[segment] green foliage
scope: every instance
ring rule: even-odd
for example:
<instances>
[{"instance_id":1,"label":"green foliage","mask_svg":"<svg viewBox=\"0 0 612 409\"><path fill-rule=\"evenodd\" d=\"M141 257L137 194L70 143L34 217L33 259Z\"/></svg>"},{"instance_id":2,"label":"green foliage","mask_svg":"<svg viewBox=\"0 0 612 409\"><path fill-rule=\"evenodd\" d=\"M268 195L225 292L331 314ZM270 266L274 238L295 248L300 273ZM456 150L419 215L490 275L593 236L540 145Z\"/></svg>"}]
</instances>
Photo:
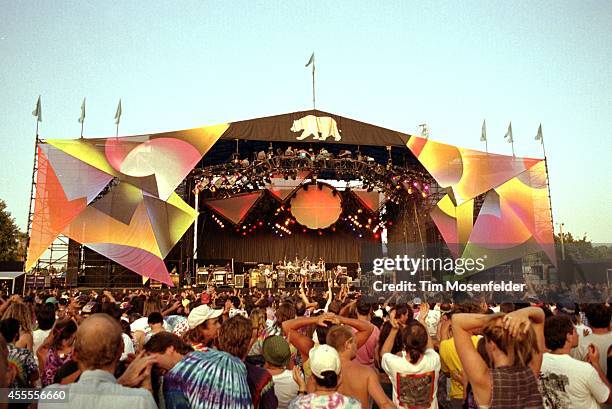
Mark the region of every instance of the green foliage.
<instances>
[{"instance_id":1,"label":"green foliage","mask_svg":"<svg viewBox=\"0 0 612 409\"><path fill-rule=\"evenodd\" d=\"M22 259L23 255L23 250L20 246L20 241L25 244L25 234L20 232L16 224L14 219L6 209L6 203L0 198L0 261L18 261Z\"/></svg>"},{"instance_id":2,"label":"green foliage","mask_svg":"<svg viewBox=\"0 0 612 409\"><path fill-rule=\"evenodd\" d=\"M612 247L601 244L594 246L591 241L587 238L586 233L579 239L573 237L572 233L563 233L563 239L566 258L575 260L596 259L612 258ZM556 250L559 257L561 256L561 237L558 233L555 237Z\"/></svg>"}]
</instances>

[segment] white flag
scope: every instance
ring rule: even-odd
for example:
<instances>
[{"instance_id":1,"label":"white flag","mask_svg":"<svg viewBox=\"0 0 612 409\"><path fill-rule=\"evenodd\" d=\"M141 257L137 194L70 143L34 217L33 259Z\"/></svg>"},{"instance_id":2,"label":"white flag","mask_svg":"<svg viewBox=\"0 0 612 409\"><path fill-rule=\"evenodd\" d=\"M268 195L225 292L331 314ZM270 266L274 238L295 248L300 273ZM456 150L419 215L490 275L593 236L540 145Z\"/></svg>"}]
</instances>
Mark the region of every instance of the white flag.
<instances>
[{"instance_id":1,"label":"white flag","mask_svg":"<svg viewBox=\"0 0 612 409\"><path fill-rule=\"evenodd\" d=\"M542 144L543 142L543 140L542 127L540 123L537 133L536 137L535 135L535 140L537 140L541 141Z\"/></svg>"},{"instance_id":2,"label":"white flag","mask_svg":"<svg viewBox=\"0 0 612 409\"><path fill-rule=\"evenodd\" d=\"M305 66L306 67L311 66L309 65L314 64L315 60L315 56L313 51L312 55L311 55L309 60Z\"/></svg>"},{"instance_id":3,"label":"white flag","mask_svg":"<svg viewBox=\"0 0 612 409\"><path fill-rule=\"evenodd\" d=\"M508 143L513 143L513 138L511 122L510 121L508 128L508 129L504 137Z\"/></svg>"},{"instance_id":4,"label":"white flag","mask_svg":"<svg viewBox=\"0 0 612 409\"><path fill-rule=\"evenodd\" d=\"M39 96L37 100L36 106L34 111L32 113L33 116L37 117L37 121L40 122L42 122L42 118L41 101L41 96Z\"/></svg>"},{"instance_id":5,"label":"white flag","mask_svg":"<svg viewBox=\"0 0 612 409\"><path fill-rule=\"evenodd\" d=\"M79 123L83 123L86 115L85 113L86 109L86 100L84 97L81 107L81 114L79 119L78 120Z\"/></svg>"},{"instance_id":6,"label":"white flag","mask_svg":"<svg viewBox=\"0 0 612 409\"><path fill-rule=\"evenodd\" d=\"M117 108L116 113L114 118L115 120L115 124L119 124L121 119L122 111L121 99L120 98Z\"/></svg>"},{"instance_id":7,"label":"white flag","mask_svg":"<svg viewBox=\"0 0 612 409\"><path fill-rule=\"evenodd\" d=\"M485 142L487 141L486 128L486 120L483 120L481 135L480 141Z\"/></svg>"}]
</instances>

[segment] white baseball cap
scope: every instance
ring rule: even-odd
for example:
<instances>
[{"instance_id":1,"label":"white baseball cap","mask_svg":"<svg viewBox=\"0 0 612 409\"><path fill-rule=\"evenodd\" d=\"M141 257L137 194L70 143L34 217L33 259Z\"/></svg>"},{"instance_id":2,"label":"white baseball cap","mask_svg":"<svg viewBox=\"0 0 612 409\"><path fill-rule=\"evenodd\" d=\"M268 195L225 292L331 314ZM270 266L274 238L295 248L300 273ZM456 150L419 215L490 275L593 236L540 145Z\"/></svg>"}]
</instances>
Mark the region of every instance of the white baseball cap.
<instances>
[{"instance_id":1,"label":"white baseball cap","mask_svg":"<svg viewBox=\"0 0 612 409\"><path fill-rule=\"evenodd\" d=\"M309 353L309 360L312 373L319 378L323 378L322 372L333 371L338 375L340 372L341 366L339 354L333 347L323 344L312 348Z\"/></svg>"},{"instance_id":2,"label":"white baseball cap","mask_svg":"<svg viewBox=\"0 0 612 409\"><path fill-rule=\"evenodd\" d=\"M211 319L216 318L222 315L223 311L222 309L213 309L206 305L200 305L192 310L189 315L187 320L189 328L192 329L198 326L203 323L207 320Z\"/></svg>"}]
</instances>

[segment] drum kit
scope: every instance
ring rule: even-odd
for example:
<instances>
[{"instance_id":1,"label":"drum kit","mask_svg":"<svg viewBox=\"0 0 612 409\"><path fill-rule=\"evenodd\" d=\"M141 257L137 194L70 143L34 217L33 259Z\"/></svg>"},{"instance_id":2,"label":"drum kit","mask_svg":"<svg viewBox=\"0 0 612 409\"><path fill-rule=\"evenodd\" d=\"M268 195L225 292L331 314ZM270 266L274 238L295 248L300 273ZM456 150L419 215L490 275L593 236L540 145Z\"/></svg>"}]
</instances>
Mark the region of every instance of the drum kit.
<instances>
[{"instance_id":1,"label":"drum kit","mask_svg":"<svg viewBox=\"0 0 612 409\"><path fill-rule=\"evenodd\" d=\"M266 277L273 280L273 286L281 285L285 286L285 282L292 283L297 283L306 279L310 282L315 282L324 281L332 277L337 283L340 276L344 276L347 274L346 267L337 267L330 271L325 271L325 262L322 258L317 262L311 262L307 258L301 259L297 258L292 261L285 260L275 265L261 263L249 270L249 287L266 288Z\"/></svg>"}]
</instances>

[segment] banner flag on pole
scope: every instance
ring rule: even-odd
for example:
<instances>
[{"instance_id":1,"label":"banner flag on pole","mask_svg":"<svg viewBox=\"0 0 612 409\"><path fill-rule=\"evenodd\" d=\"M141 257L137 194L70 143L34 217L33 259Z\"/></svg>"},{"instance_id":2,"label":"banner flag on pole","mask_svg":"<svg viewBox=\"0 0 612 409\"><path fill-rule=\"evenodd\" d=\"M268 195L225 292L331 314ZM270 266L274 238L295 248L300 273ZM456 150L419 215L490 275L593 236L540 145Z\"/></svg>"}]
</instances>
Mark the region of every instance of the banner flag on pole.
<instances>
[{"instance_id":1,"label":"banner flag on pole","mask_svg":"<svg viewBox=\"0 0 612 409\"><path fill-rule=\"evenodd\" d=\"M42 118L41 101L41 97L39 94L39 97L38 97L35 109L32 113L33 116L37 117L37 121L40 122L42 122Z\"/></svg>"},{"instance_id":2,"label":"banner flag on pole","mask_svg":"<svg viewBox=\"0 0 612 409\"><path fill-rule=\"evenodd\" d=\"M84 98L81 107L81 114L79 120L78 118L78 122L82 124L84 121L86 114L86 98Z\"/></svg>"},{"instance_id":3,"label":"banner flag on pole","mask_svg":"<svg viewBox=\"0 0 612 409\"><path fill-rule=\"evenodd\" d=\"M486 128L486 120L483 120L481 136L480 140L481 142L485 142L487 141Z\"/></svg>"},{"instance_id":4,"label":"banner flag on pole","mask_svg":"<svg viewBox=\"0 0 612 409\"><path fill-rule=\"evenodd\" d=\"M535 140L539 140L542 144L543 142L542 125L540 124L538 129L537 134L535 137Z\"/></svg>"},{"instance_id":5,"label":"banner flag on pole","mask_svg":"<svg viewBox=\"0 0 612 409\"><path fill-rule=\"evenodd\" d=\"M305 66L305 67L309 67L310 65L314 63L315 59L314 51L311 56L310 57L310 58Z\"/></svg>"},{"instance_id":6,"label":"banner flag on pole","mask_svg":"<svg viewBox=\"0 0 612 409\"><path fill-rule=\"evenodd\" d=\"M121 99L120 98L117 108L116 113L114 118L115 120L115 124L119 125L121 119L122 111Z\"/></svg>"},{"instance_id":7,"label":"banner flag on pole","mask_svg":"<svg viewBox=\"0 0 612 409\"><path fill-rule=\"evenodd\" d=\"M510 121L508 128L508 129L504 137L508 143L513 143L513 138L511 122Z\"/></svg>"}]
</instances>

